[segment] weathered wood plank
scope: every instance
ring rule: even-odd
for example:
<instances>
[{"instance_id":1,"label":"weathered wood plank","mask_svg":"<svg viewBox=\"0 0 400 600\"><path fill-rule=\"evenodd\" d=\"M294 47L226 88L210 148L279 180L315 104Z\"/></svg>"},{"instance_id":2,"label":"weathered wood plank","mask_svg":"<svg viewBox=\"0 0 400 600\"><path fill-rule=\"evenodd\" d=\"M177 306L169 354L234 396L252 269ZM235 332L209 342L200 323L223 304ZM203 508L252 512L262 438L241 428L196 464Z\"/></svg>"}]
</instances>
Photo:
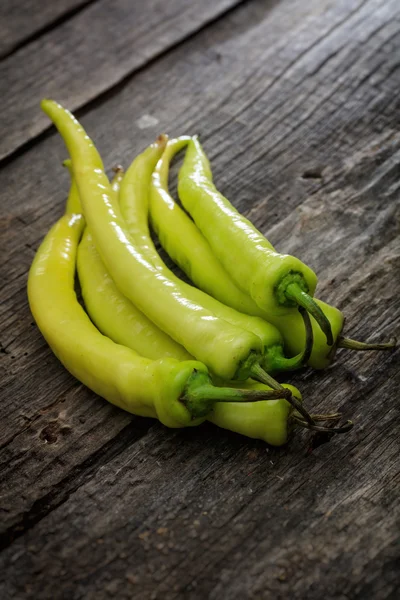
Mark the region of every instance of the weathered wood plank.
<instances>
[{"instance_id":1,"label":"weathered wood plank","mask_svg":"<svg viewBox=\"0 0 400 600\"><path fill-rule=\"evenodd\" d=\"M89 598L181 598L282 598L391 597L399 582L395 562L399 509L396 492L399 424L394 428L395 407L388 409L384 398L392 394L391 382L382 382L382 388L375 388L361 405L356 395L349 394L346 401L359 414L368 407L368 421L353 435L319 448L315 456L307 454L299 439L286 450L268 449L265 445L223 433L206 426L193 431L161 433L156 425L139 444L129 445L128 440L120 453L91 474L91 478L37 526L5 551L0 560L7 577L2 593L8 598ZM385 373L395 377L396 370L393 364Z\"/></svg>"},{"instance_id":2,"label":"weathered wood plank","mask_svg":"<svg viewBox=\"0 0 400 600\"><path fill-rule=\"evenodd\" d=\"M310 457L300 435L282 452L205 427L192 432L170 432L155 424L130 417L97 400L63 372L31 324L24 289L27 268L42 235L62 210L68 176L55 168L65 155L60 140L53 136L8 165L1 175L0 200L5 210L6 284L2 306L3 356L8 406L2 405L1 428L5 445L0 458L9 485L2 499L5 543L25 531L2 555L9 582L1 596L53 598L55 588L70 598L129 597L252 598L390 597L398 584L395 567L396 479L398 472L398 415L394 400L398 384L397 352L392 355L339 353L338 364L324 373L307 373L295 379L315 409L337 407L359 423L355 433L321 447ZM349 335L388 337L399 328L398 280L399 264L396 218L399 198L400 139L395 118L399 77L395 59L399 44L395 2L304 3L287 0L268 10L263 2L246 5L135 77L122 92L86 115L82 120L99 145L107 165L129 159L163 129L176 133L200 131L212 160L217 183L281 250L292 252L308 261L320 275L320 295L344 308ZM167 72L170 88L160 88L158 82ZM322 170L322 178L308 176Z\"/></svg>"},{"instance_id":3,"label":"weathered wood plank","mask_svg":"<svg viewBox=\"0 0 400 600\"><path fill-rule=\"evenodd\" d=\"M197 2L153 0L134 2L130 0L99 0L58 27L14 53L0 64L0 80L3 84L2 99L3 104L0 119L1 138L0 143L0 159L12 153L19 147L49 127L48 122L38 109L39 102L45 96L67 103L71 109L77 109L111 88L166 50L244 0L205 0Z\"/></svg>"},{"instance_id":4,"label":"weathered wood plank","mask_svg":"<svg viewBox=\"0 0 400 600\"><path fill-rule=\"evenodd\" d=\"M58 0L55 2L39 2L36 0L3 0L0 4L0 58L12 53L17 48L41 34L50 27L55 26L60 23L60 19L67 19L78 10L96 0Z\"/></svg>"}]
</instances>

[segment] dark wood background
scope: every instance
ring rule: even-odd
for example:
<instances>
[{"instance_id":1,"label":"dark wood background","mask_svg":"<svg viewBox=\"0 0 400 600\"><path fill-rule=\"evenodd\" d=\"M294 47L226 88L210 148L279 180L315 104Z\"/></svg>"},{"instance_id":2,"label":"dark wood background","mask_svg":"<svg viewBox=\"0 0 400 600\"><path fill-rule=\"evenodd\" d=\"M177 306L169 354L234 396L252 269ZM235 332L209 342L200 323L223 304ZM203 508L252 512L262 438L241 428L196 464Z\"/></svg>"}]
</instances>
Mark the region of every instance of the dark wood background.
<instances>
[{"instance_id":1,"label":"dark wood background","mask_svg":"<svg viewBox=\"0 0 400 600\"><path fill-rule=\"evenodd\" d=\"M217 186L283 251L298 255L319 273L319 296L344 310L348 336L384 340L399 332L400 255L399 232L400 164L400 5L398 0L155 0L62 0L38 3L33 0L2 0L0 7L0 123L1 289L0 518L1 522L0 597L5 600L136 598L141 599L394 599L399 585L399 352L361 354L339 351L336 363L325 372L306 371L292 378L315 411L337 408L357 423L353 432L314 449L309 434L297 433L289 445L281 450L205 425L193 430L172 431L151 420L133 417L109 405L74 380L55 359L33 322L26 298L27 272L38 245L51 224L62 214L69 180L59 163L66 157L64 145L38 107L41 97L53 97L75 111L95 140L109 169L116 163L128 164L158 133L199 134L212 161Z\"/></svg>"}]
</instances>

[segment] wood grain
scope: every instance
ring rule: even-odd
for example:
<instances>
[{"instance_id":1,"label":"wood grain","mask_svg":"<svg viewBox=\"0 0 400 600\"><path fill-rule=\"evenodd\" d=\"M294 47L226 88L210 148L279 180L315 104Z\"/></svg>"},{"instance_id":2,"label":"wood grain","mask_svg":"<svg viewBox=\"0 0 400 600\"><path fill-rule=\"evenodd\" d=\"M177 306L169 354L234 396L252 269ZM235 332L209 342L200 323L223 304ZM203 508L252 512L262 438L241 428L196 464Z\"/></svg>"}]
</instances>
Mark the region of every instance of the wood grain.
<instances>
[{"instance_id":1,"label":"wood grain","mask_svg":"<svg viewBox=\"0 0 400 600\"><path fill-rule=\"evenodd\" d=\"M180 42L243 0L205 0L201 2L150 0L143 2L133 2L129 0L98 0L73 17L13 54L0 64L0 78L4 87L2 94L3 105L0 117L0 129L2 133L0 144L0 160L7 156L49 127L48 121L39 108L40 99L51 96L75 110L85 105L102 93L108 90L172 46Z\"/></svg>"},{"instance_id":2,"label":"wood grain","mask_svg":"<svg viewBox=\"0 0 400 600\"><path fill-rule=\"evenodd\" d=\"M354 432L313 450L308 434L298 433L286 449L274 449L206 425L194 430L172 432L151 421L126 415L94 396L65 373L31 322L25 291L27 269L43 234L61 213L68 189L67 176L58 166L66 154L58 136L52 135L14 159L1 171L0 202L3 208L2 300L0 308L3 377L0 410L0 469L5 483L0 501L2 519L0 564L6 576L0 595L6 598L191 598L247 599L394 598L399 585L397 532L400 422L396 400L399 383L398 351L386 354L339 352L335 366L322 373L307 371L292 378L314 410L337 408L357 423ZM173 134L199 132L211 159L217 185L283 251L297 254L320 274L319 296L342 308L347 317L346 333L355 337L385 339L399 332L399 208L400 136L398 120L400 72L396 63L400 44L398 2L379 0L330 2L286 0L276 3L248 2L135 75L120 90L84 114L83 123L98 145L108 168L119 161L126 164L163 129Z\"/></svg>"},{"instance_id":3,"label":"wood grain","mask_svg":"<svg viewBox=\"0 0 400 600\"><path fill-rule=\"evenodd\" d=\"M85 6L96 0L58 0L54 2L42 2L39 4L34 0L3 0L0 4L0 58L9 55L18 48L41 35L50 28L54 28L62 21L70 17Z\"/></svg>"}]
</instances>

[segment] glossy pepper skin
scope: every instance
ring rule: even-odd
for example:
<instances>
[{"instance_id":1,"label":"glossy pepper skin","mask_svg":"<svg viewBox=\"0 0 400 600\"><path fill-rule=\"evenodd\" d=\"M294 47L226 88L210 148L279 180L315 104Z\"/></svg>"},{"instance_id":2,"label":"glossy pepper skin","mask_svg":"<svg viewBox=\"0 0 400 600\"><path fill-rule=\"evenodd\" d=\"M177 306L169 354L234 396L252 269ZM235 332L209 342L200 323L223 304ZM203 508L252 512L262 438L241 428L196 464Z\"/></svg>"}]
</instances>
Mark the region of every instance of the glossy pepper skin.
<instances>
[{"instance_id":1,"label":"glossy pepper skin","mask_svg":"<svg viewBox=\"0 0 400 600\"><path fill-rule=\"evenodd\" d=\"M284 279L288 277L299 284L308 293L313 295L317 284L317 278L314 272L297 258L287 255L279 254L262 234L254 227L252 223L242 216L214 186L209 162L197 138L192 138L188 145L183 165L180 169L178 183L178 192L182 203L210 244L214 252L239 287L248 294L269 315L287 315L293 305L281 291L281 285Z\"/></svg>"},{"instance_id":2,"label":"glossy pepper skin","mask_svg":"<svg viewBox=\"0 0 400 600\"><path fill-rule=\"evenodd\" d=\"M237 288L216 257L207 241L190 218L175 202L168 192L168 178L170 161L175 154L188 144L191 138L184 136L169 141L153 172L150 190L150 219L163 247L172 259L192 280L196 286L221 302L226 307L218 315L233 323L252 331L262 339L264 349L263 368L269 373L299 368L304 365L303 354L306 343L303 319L299 316L301 327L303 346L298 350L296 359L287 359L284 354L283 339L277 328L266 320L266 314L243 292ZM142 209L139 198L131 194L126 201L127 213L138 214ZM244 319L243 314L227 309L226 305L258 318L254 319ZM210 305L210 309L216 310L214 305Z\"/></svg>"},{"instance_id":3,"label":"glossy pepper skin","mask_svg":"<svg viewBox=\"0 0 400 600\"><path fill-rule=\"evenodd\" d=\"M193 360L189 353L162 331L140 311L119 291L108 272L96 248L88 228L86 228L78 248L77 267L81 290L86 309L92 321L102 333L117 343L128 347L134 350L144 357L152 359L170 357L180 360ZM72 183L69 201L74 203L73 212L82 213L77 187L72 177ZM119 186L122 176L119 170L111 183L117 201Z\"/></svg>"},{"instance_id":4,"label":"glossy pepper skin","mask_svg":"<svg viewBox=\"0 0 400 600\"><path fill-rule=\"evenodd\" d=\"M173 273L169 270L161 259L151 239L148 226L149 194L150 186L155 165L154 158L154 151L150 147L135 159L126 174L122 183L119 198L121 212L126 224L128 232L136 247L157 270L163 276L169 280L178 282L182 285ZM263 354L268 347L278 348L282 341L279 331L273 326L258 317L254 317L237 311L195 288L185 285L187 296L192 301L203 307L216 317L222 319L233 326L238 327L251 333L261 340ZM177 223L170 235L178 238L181 233ZM268 357L260 357L260 362L263 366Z\"/></svg>"},{"instance_id":5,"label":"glossy pepper skin","mask_svg":"<svg viewBox=\"0 0 400 600\"><path fill-rule=\"evenodd\" d=\"M283 445L288 441L293 425L291 418L293 410L287 401L283 400L272 400L262 402L241 404L240 406L233 403L217 403L207 419L211 422L220 427L256 439L260 439L274 446L279 446ZM249 380L248 385L249 389L262 389L264 385L257 382ZM293 386L284 383L284 386L291 390L293 395L301 400L300 392Z\"/></svg>"},{"instance_id":6,"label":"glossy pepper skin","mask_svg":"<svg viewBox=\"0 0 400 600\"><path fill-rule=\"evenodd\" d=\"M98 253L89 230L85 230L79 246L77 263L78 273L82 295L86 309L92 320L101 332L117 343L132 349L147 358L156 359L160 354L165 357L171 357L181 360L188 360L193 359L187 351L161 330L140 311L119 291L104 265Z\"/></svg>"},{"instance_id":7,"label":"glossy pepper skin","mask_svg":"<svg viewBox=\"0 0 400 600\"><path fill-rule=\"evenodd\" d=\"M238 287L215 256L209 244L194 223L173 199L168 192L169 165L174 155L185 147L192 139L188 136L184 136L169 141L153 172L150 190L149 216L151 224L163 247L172 259L199 288L222 303L246 314L265 318L265 312L245 293ZM136 207L138 203L131 202L132 207Z\"/></svg>"},{"instance_id":8,"label":"glossy pepper skin","mask_svg":"<svg viewBox=\"0 0 400 600\"><path fill-rule=\"evenodd\" d=\"M198 287L220 301L249 315L260 317L268 321L267 313L238 288L224 269L205 238L195 224L175 202L168 192L168 184L169 164L173 156L188 144L191 139L188 135L169 142L153 173L150 195L150 216L152 225L157 234L164 249L178 265ZM266 371L273 373L277 371L290 369L290 361L285 361L282 346L284 342L285 353L292 358L301 354L306 344L304 322L298 311L291 311L283 316L268 316L281 333L283 340L271 332L271 339L264 338L264 344L272 349L263 365ZM313 317L310 317L313 331L313 348L307 364L316 369L326 368L334 358L337 342L344 324L344 316L338 309L319 300L315 300L330 322L334 341L333 347L327 344L326 337ZM249 301L243 301L243 297Z\"/></svg>"},{"instance_id":9,"label":"glossy pepper skin","mask_svg":"<svg viewBox=\"0 0 400 600\"><path fill-rule=\"evenodd\" d=\"M40 330L55 354L69 372L99 395L121 408L137 415L156 418L169 427L179 427L198 424L202 419L195 421L180 399L188 380L194 371L207 373L205 366L195 361L180 363L172 359L164 359L154 362L141 357L133 351L115 343L98 332L78 302L73 288L77 245L84 226L83 216L67 214L61 218L46 236L37 253L30 270L28 281L28 295L31 311Z\"/></svg>"},{"instance_id":10,"label":"glossy pepper skin","mask_svg":"<svg viewBox=\"0 0 400 600\"><path fill-rule=\"evenodd\" d=\"M148 323L143 324L144 315L133 306L125 297L120 294L105 268L90 238L90 233L85 230L78 252L78 270L85 237L88 237L89 251L94 254L91 261L84 260L84 267L87 271L86 284L86 297L90 296L94 298L99 295L99 290L103 291L104 279L111 281L112 287L104 299L117 297L119 301L116 306L110 301L112 333L111 338L115 341L134 349L140 354L156 360L167 356L181 360L189 358L185 350L150 322L150 327L154 327L158 335L149 334ZM243 403L234 402L216 403L207 420L222 428L227 429L251 438L260 439L271 445L280 446L287 442L292 429L291 420L293 409L289 403L283 399ZM241 388L262 390L269 389L263 384L250 379L241 383ZM80 212L80 199L72 197L78 194L76 186L72 185L69 203L73 198L74 212ZM117 198L122 178L121 171L117 172L111 184ZM298 389L288 384L282 384L301 402L302 396ZM132 218L142 220L141 227L148 226L142 211L137 212L132 211ZM151 351L144 355L141 349L149 344L149 336L151 341ZM169 142L167 147L177 151L175 146ZM94 275L98 269L101 278L97 279ZM133 328L132 334L126 341L127 333ZM90 317L98 324L89 309ZM116 332L117 323L120 327L120 332ZM164 336L170 341L168 345L165 340ZM231 382L231 386L235 388L235 382ZM99 321L104 322L103 314ZM222 381L218 384L223 385Z\"/></svg>"},{"instance_id":11,"label":"glossy pepper skin","mask_svg":"<svg viewBox=\"0 0 400 600\"><path fill-rule=\"evenodd\" d=\"M215 189L208 160L196 138L192 138L188 146L184 162L179 174L178 189L182 203L210 244L218 259L235 281L266 313L268 320L272 322L272 316L282 316L291 312L297 307L302 307L315 318L326 337L328 345L334 344L330 324L318 305L312 298L317 282L315 273L295 257L279 254L266 239L249 221L239 214L226 198Z\"/></svg>"},{"instance_id":12,"label":"glossy pepper skin","mask_svg":"<svg viewBox=\"0 0 400 600\"><path fill-rule=\"evenodd\" d=\"M246 380L250 373L252 365L256 363L262 352L262 341L253 334L228 323L191 299L187 292L188 286L176 278L167 278L154 267L147 255L140 250L127 232L126 225L118 207L113 200L109 182L104 172L102 161L93 143L75 118L58 104L50 100L43 100L42 108L55 124L66 144L71 157L74 172L86 220L104 263L121 292L130 300L159 327L186 348L188 352L204 363L215 373L224 379L242 378ZM125 183L129 184L128 171L121 184L121 197Z\"/></svg>"},{"instance_id":13,"label":"glossy pepper skin","mask_svg":"<svg viewBox=\"0 0 400 600\"><path fill-rule=\"evenodd\" d=\"M131 350L113 342L101 334L92 323L77 300L74 287L75 262L78 242L84 227L84 218L74 212L63 216L49 232L35 255L28 277L28 297L32 313L42 333L56 355L68 370L82 382L116 406L138 415L157 418L168 427L180 427L198 425L210 411L217 399L232 402L256 397L260 399L260 391L253 389L243 390L226 388L218 389L213 386L204 365L194 361L179 362L173 359L147 360ZM77 210L75 199L70 196L66 210ZM276 391L265 391L265 386L261 393L261 399L267 393L277 395Z\"/></svg>"},{"instance_id":14,"label":"glossy pepper skin","mask_svg":"<svg viewBox=\"0 0 400 600\"><path fill-rule=\"evenodd\" d=\"M144 315L139 311L123 296L119 292L106 270L86 228L78 250L78 270L82 275L82 268L84 273L80 280L83 298L90 298L90 302L98 301L101 305L108 303L105 310L97 318L98 310L88 311L91 318L99 328L110 329L113 341L126 345L141 354L143 347L148 353L144 355L155 360L168 356L180 360L186 359L185 350L150 322L143 324ZM243 403L234 402L216 403L207 419L218 426L252 438L260 439L272 445L282 445L286 443L291 429L290 421L293 410L290 404L283 399ZM77 188L73 179L68 203L69 211L77 213L82 212ZM269 388L250 379L242 383L242 388L262 391ZM117 196L119 190L119 185L122 178L120 171L112 181L112 188ZM298 400L302 400L299 390L291 385L283 384ZM85 252L89 252L89 259L85 257ZM148 350L149 340L151 344Z\"/></svg>"},{"instance_id":15,"label":"glossy pepper skin","mask_svg":"<svg viewBox=\"0 0 400 600\"><path fill-rule=\"evenodd\" d=\"M205 235L222 263L233 269L230 275L239 277L239 271L235 268L239 265L247 293L251 294L251 287L255 281L256 286L262 285L263 280L269 280L269 301L263 304L263 316L280 330L284 340L286 355L293 357L303 350L306 342L303 319L297 311L287 308L284 304L277 306L277 298L275 293L276 272L273 268L270 272L265 256L271 251L270 258L274 263L276 257L279 265L290 266L290 260L294 271L294 265L303 265L298 259L285 255L276 255L272 246L254 227L249 221L240 215L229 202L216 189L212 181L212 174L208 160L197 138L191 138L183 165L179 173L178 188L180 199L199 227L203 226ZM313 300L326 317L332 330L333 347L327 343L326 335L322 331L316 320L310 314L314 338L313 348L308 364L314 368L320 369L329 365L334 356L338 337L343 327L343 314L337 309L329 306L317 299ZM306 267L304 272L310 279L309 293L313 293L317 280L312 271ZM238 243L229 245L227 240L237 236ZM209 220L207 225L205 206L209 208ZM221 218L224 225L225 237L220 230ZM212 217L214 209L220 218ZM215 239L215 247L211 242Z\"/></svg>"}]
</instances>

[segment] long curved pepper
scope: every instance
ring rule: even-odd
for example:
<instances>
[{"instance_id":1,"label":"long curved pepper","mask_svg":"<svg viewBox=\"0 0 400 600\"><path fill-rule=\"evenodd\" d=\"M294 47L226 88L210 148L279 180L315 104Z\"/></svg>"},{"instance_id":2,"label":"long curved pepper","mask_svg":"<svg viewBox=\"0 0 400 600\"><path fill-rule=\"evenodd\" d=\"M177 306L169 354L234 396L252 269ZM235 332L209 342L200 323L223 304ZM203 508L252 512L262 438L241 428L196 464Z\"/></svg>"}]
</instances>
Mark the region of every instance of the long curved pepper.
<instances>
[{"instance_id":1,"label":"long curved pepper","mask_svg":"<svg viewBox=\"0 0 400 600\"><path fill-rule=\"evenodd\" d=\"M199 288L222 303L246 314L265 318L265 312L245 293L238 287L215 256L208 242L193 222L174 200L169 193L168 186L169 167L172 158L186 146L192 138L188 136L182 136L178 138L169 140L165 149L153 172L149 198L149 210L150 222L163 247L172 259ZM132 214L137 208L137 203L132 203Z\"/></svg>"},{"instance_id":2,"label":"long curved pepper","mask_svg":"<svg viewBox=\"0 0 400 600\"><path fill-rule=\"evenodd\" d=\"M314 272L297 258L277 253L273 247L251 222L241 215L223 195L214 186L209 162L197 138L192 138L189 143L183 165L179 172L178 185L179 196L183 205L208 241L217 257L239 287L251 297L266 313L268 320L275 316L289 314L296 305L304 307L316 320L326 336L328 345L334 344L329 321L312 298L317 284L317 278Z\"/></svg>"},{"instance_id":3,"label":"long curved pepper","mask_svg":"<svg viewBox=\"0 0 400 600\"><path fill-rule=\"evenodd\" d=\"M217 402L253 401L278 397L278 392L265 390L242 390L226 388L217 388L213 385L204 365L196 361L179 362L173 359L164 359L153 361L141 357L133 351L112 341L100 333L92 323L79 303L74 290L75 259L78 243L84 227L84 219L80 214L65 214L52 228L37 251L29 273L28 282L28 297L31 311L40 330L55 354L71 374L98 394L117 406L137 415L156 418L169 427L184 427L201 423Z\"/></svg>"},{"instance_id":4,"label":"long curved pepper","mask_svg":"<svg viewBox=\"0 0 400 600\"><path fill-rule=\"evenodd\" d=\"M104 263L121 292L127 297L149 318L176 341L184 346L188 352L204 363L215 373L225 379L246 379L251 374L253 366L260 360L262 349L261 340L253 334L228 323L192 299L189 292L192 288L175 277L168 278L156 269L147 256L127 232L125 222L113 198L109 182L104 172L102 161L93 143L76 119L60 105L50 100L43 100L42 107L54 123L64 139L71 157L74 171L86 220ZM158 152L163 150L166 141L161 139L150 148L148 152ZM130 186L128 171L123 179L121 190Z\"/></svg>"},{"instance_id":5,"label":"long curved pepper","mask_svg":"<svg viewBox=\"0 0 400 600\"><path fill-rule=\"evenodd\" d=\"M86 228L79 245L77 257L77 270L85 307L92 321L101 332L117 343L128 347L134 350L144 357L154 359L165 357L170 357L180 360L194 360L187 351L161 330L140 311L119 291L108 272L96 248L88 228ZM73 212L81 213L82 209L80 205L79 195L72 172L71 189L67 207L70 211L73 203ZM123 175L122 168L118 168L111 183L116 202Z\"/></svg>"},{"instance_id":6,"label":"long curved pepper","mask_svg":"<svg viewBox=\"0 0 400 600\"><path fill-rule=\"evenodd\" d=\"M294 370L307 364L313 345L313 333L310 327L308 314L302 312L307 334L303 334L304 346L297 355L291 358L285 358L282 338L277 328L266 321L266 314L255 304L253 300L238 288L215 256L208 242L193 222L169 194L168 187L169 166L173 156L187 145L191 138L186 135L169 141L153 172L149 197L150 221L163 247L172 259L199 288L225 305L250 315L263 317L262 326L259 320L251 319L244 320L242 315L240 321L235 323L254 332L262 339L264 346L264 356L262 364L264 370L271 374L280 371ZM126 199L123 213L128 223L142 213L146 203L140 204L140 197L131 195ZM231 311L226 311L219 316L228 320L235 314Z\"/></svg>"}]
</instances>

